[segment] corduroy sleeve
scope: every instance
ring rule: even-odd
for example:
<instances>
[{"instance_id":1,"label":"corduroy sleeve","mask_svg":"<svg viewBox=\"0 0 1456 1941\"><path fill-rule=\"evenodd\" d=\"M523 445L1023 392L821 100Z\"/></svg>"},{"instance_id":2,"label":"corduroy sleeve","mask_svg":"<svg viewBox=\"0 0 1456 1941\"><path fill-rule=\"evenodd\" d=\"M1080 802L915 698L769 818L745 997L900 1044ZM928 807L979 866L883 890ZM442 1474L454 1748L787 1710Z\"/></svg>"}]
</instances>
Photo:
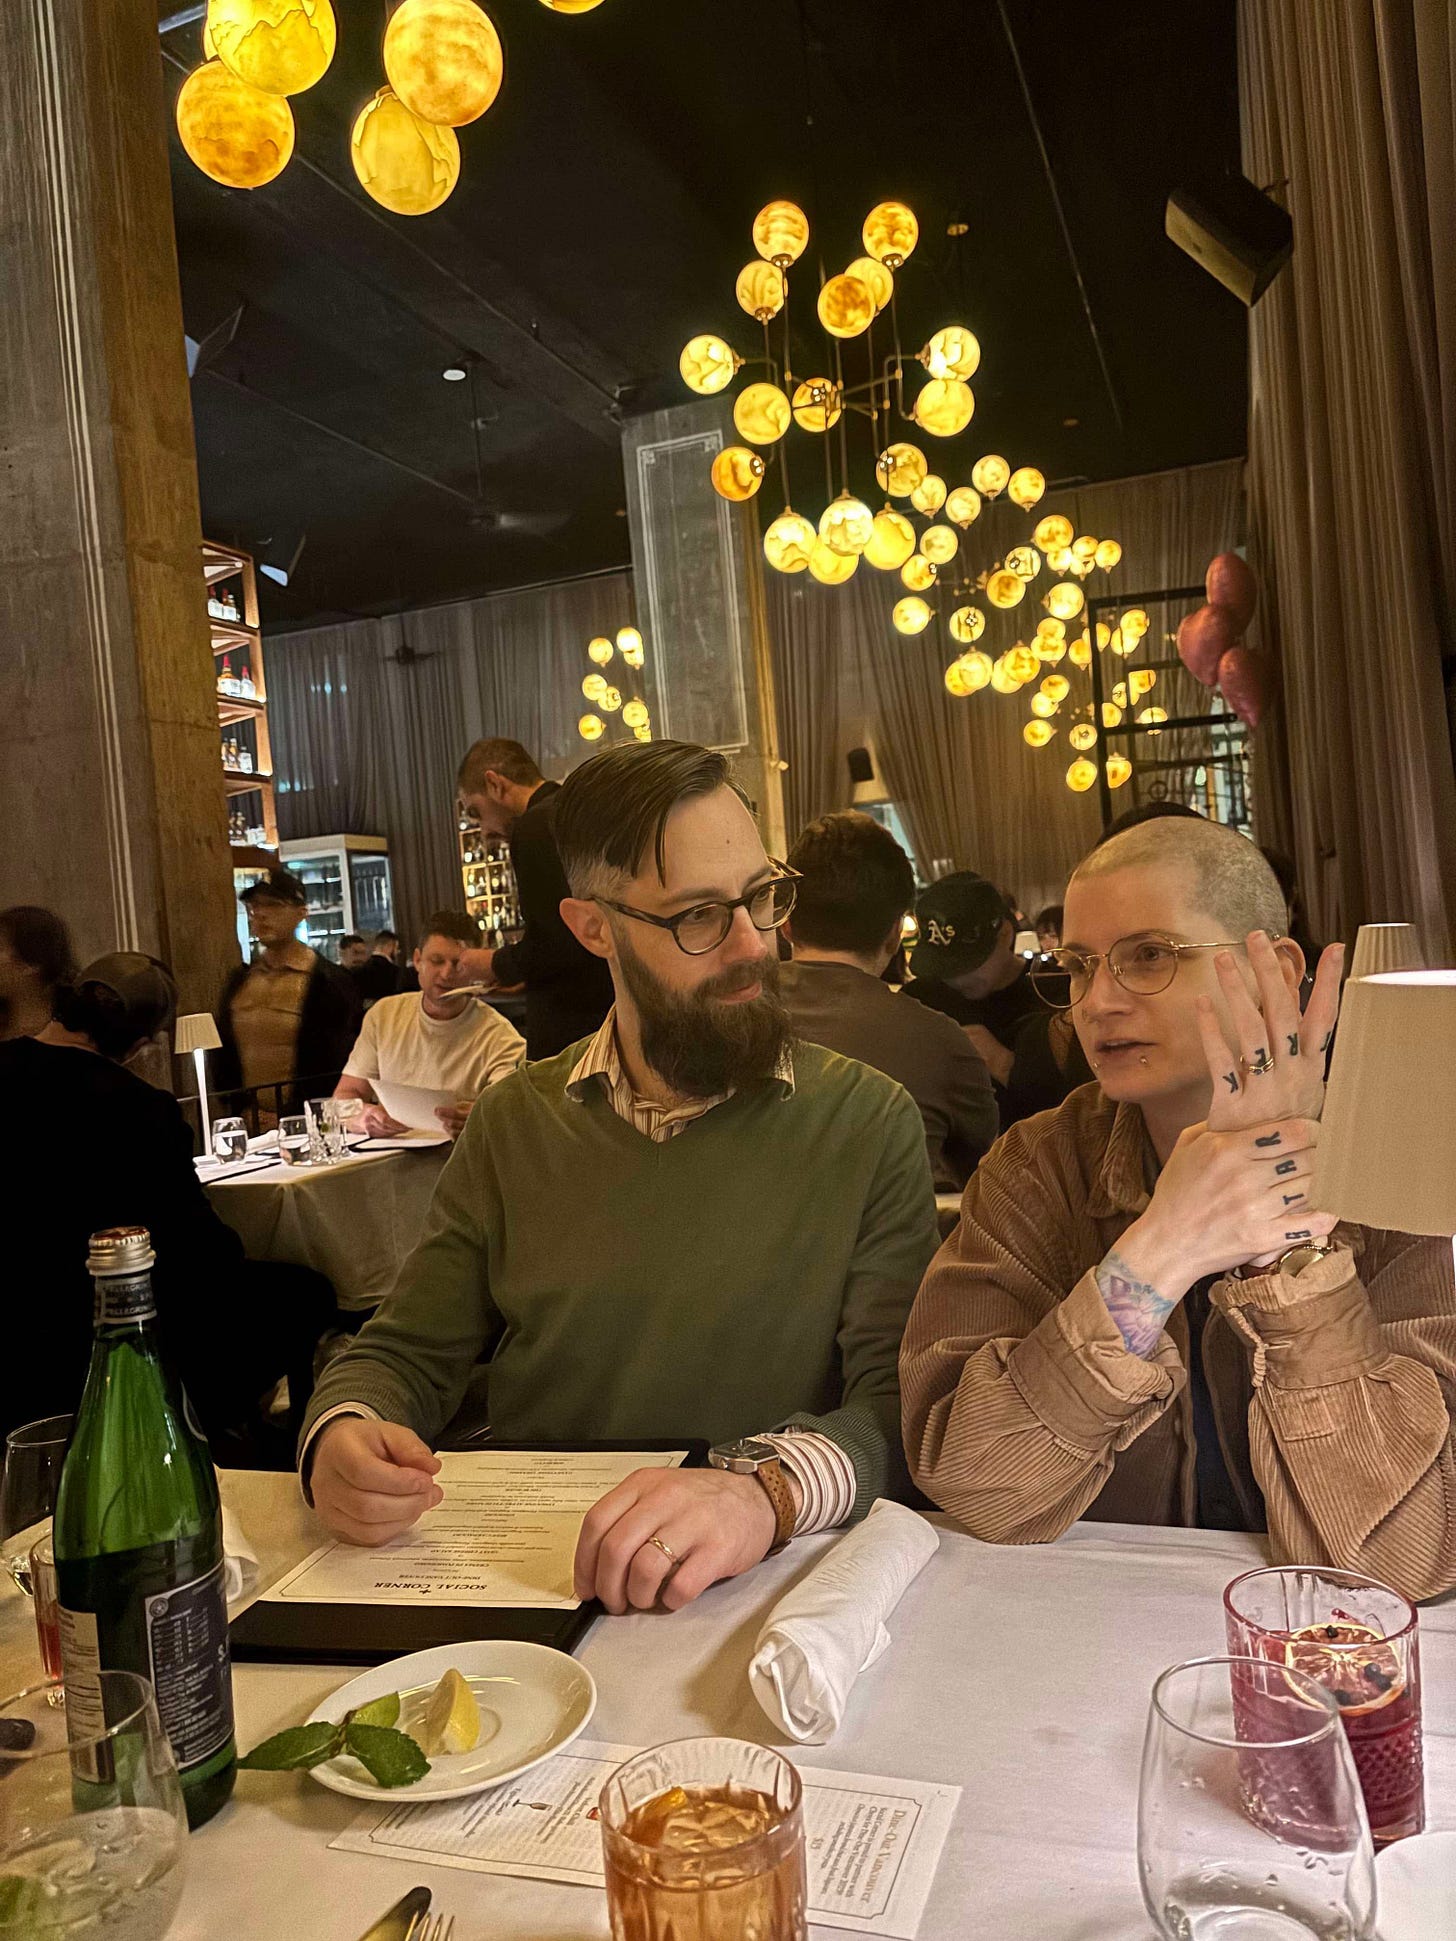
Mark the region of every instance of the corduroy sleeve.
<instances>
[{"instance_id":1,"label":"corduroy sleeve","mask_svg":"<svg viewBox=\"0 0 1456 1941\"><path fill-rule=\"evenodd\" d=\"M1253 1351L1250 1451L1254 1473L1265 1496L1272 1547L1280 1560L1323 1563L1372 1575L1418 1600L1456 1586L1456 1473L1450 1408L1456 1393L1456 1305L1450 1244L1444 1240L1366 1231L1359 1267L1346 1246L1291 1279L1281 1275L1222 1281L1211 1295Z\"/></svg>"},{"instance_id":2,"label":"corduroy sleeve","mask_svg":"<svg viewBox=\"0 0 1456 1941\"><path fill-rule=\"evenodd\" d=\"M1087 1212L1085 1192L1059 1129L1045 1116L1011 1128L980 1167L967 1188L958 1229L942 1246L916 1298L901 1353L904 1441L912 1478L927 1495L985 1542L1052 1541L1082 1514L1104 1485L1116 1458L1168 1407L1187 1376L1167 1335L1149 1361L1129 1353L1101 1298L1088 1262L1101 1256Z\"/></svg>"}]
</instances>

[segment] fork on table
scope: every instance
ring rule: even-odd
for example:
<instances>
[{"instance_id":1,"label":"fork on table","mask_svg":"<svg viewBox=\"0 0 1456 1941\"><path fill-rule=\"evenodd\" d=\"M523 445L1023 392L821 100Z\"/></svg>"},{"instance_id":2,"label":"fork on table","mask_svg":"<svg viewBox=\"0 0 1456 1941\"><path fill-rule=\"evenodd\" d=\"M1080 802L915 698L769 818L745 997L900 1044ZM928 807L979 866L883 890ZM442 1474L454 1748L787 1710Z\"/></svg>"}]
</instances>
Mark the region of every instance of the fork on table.
<instances>
[{"instance_id":1,"label":"fork on table","mask_svg":"<svg viewBox=\"0 0 1456 1941\"><path fill-rule=\"evenodd\" d=\"M441 1913L432 1916L427 1912L413 1914L404 1941L453 1941L455 1925L454 1916Z\"/></svg>"}]
</instances>

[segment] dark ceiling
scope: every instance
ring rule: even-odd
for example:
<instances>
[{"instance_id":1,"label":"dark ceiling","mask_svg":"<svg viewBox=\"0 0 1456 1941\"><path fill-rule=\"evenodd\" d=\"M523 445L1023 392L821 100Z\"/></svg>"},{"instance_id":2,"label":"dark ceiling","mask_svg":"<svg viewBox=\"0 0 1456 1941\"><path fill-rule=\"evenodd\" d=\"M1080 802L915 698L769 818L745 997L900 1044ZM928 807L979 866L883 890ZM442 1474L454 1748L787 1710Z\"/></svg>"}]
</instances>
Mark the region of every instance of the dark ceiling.
<instances>
[{"instance_id":1,"label":"dark ceiling","mask_svg":"<svg viewBox=\"0 0 1456 1941\"><path fill-rule=\"evenodd\" d=\"M380 82L381 0L336 0L340 49L323 83L295 101L297 152L278 181L253 193L224 189L195 170L172 135L173 189L186 329L199 338L244 304L236 338L192 383L204 523L211 536L256 549L308 541L288 589L265 585L265 624L277 628L414 606L627 562L617 416L684 397L676 354L692 332L714 327L748 351L755 333L731 294L755 210L774 194L797 198L814 224L809 285L859 253L858 224L872 202L893 194L917 209L923 241L898 282L902 327L915 346L942 321L968 322L983 344L974 430L952 448L968 464L985 448L1040 465L1050 479L1105 478L1236 454L1244 448L1246 312L1163 237L1163 202L1174 183L1238 164L1233 0L684 0L610 0L585 16L559 16L534 0L486 0L506 48L506 82L492 111L461 134L462 180L441 211L413 220L379 210L355 184L346 140L353 113ZM169 102L200 52L196 23L163 32ZM472 367L472 383L444 383L447 365ZM472 416L478 421L482 497L478 496Z\"/></svg>"}]
</instances>

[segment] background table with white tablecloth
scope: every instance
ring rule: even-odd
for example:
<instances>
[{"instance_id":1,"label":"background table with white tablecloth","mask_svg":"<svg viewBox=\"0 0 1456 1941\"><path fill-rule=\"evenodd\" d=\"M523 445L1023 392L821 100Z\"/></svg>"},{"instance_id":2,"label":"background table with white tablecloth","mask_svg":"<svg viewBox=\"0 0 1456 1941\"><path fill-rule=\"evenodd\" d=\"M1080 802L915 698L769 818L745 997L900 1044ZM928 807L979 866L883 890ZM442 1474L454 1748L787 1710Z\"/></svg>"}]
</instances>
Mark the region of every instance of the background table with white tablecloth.
<instances>
[{"instance_id":1,"label":"background table with white tablecloth","mask_svg":"<svg viewBox=\"0 0 1456 1941\"><path fill-rule=\"evenodd\" d=\"M420 1235L438 1176L451 1148L445 1145L414 1151L354 1154L332 1165L297 1167L276 1163L259 1170L203 1181L212 1205L223 1220L239 1234L250 1259L294 1262L315 1268L332 1282L339 1306L346 1311L368 1311L390 1292L403 1262Z\"/></svg>"}]
</instances>

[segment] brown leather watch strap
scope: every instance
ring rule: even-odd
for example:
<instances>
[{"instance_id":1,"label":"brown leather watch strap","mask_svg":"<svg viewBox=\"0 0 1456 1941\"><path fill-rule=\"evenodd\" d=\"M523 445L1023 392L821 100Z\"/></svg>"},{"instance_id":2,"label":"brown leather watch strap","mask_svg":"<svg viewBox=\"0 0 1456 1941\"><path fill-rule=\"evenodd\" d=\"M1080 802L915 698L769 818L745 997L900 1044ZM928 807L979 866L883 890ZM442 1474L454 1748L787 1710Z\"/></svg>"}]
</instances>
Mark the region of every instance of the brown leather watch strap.
<instances>
[{"instance_id":1,"label":"brown leather watch strap","mask_svg":"<svg viewBox=\"0 0 1456 1941\"><path fill-rule=\"evenodd\" d=\"M797 1511L791 1486L779 1460L758 1464L753 1473L767 1494L774 1509L776 1524L774 1541L767 1555L774 1555L785 1548L793 1535L797 1519Z\"/></svg>"}]
</instances>

